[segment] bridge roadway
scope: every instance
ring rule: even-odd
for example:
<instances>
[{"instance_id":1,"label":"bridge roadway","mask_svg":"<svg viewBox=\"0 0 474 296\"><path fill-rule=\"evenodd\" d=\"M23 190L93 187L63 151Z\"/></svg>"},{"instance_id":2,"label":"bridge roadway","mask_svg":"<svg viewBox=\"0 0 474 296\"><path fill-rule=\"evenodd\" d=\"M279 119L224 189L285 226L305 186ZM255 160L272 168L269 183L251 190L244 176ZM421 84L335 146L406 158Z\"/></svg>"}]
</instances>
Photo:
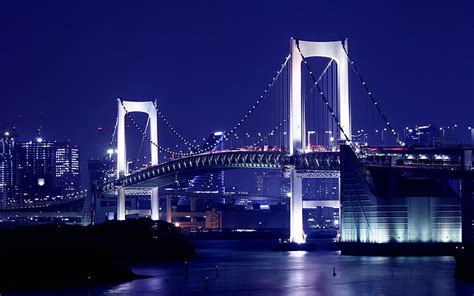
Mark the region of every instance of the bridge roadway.
<instances>
[{"instance_id":1,"label":"bridge roadway","mask_svg":"<svg viewBox=\"0 0 474 296\"><path fill-rule=\"evenodd\" d=\"M307 178L339 178L341 167L340 152L318 151L288 155L280 151L270 151L239 149L237 150L226 150L200 154L174 160L153 166L120 178L101 187L102 195L117 195L117 220L124 220L126 215L125 200L127 190L149 191L151 198L151 218L155 220L159 219L158 187L173 183L178 179L183 180L215 171L234 169L282 169L291 177L290 228L297 232L292 236L295 241L304 241L302 221L302 209L312 205L305 205L302 198L302 179ZM364 147L362 151L354 151L360 165L368 167L386 167L393 170L412 171L427 170L431 173L455 174L465 178L467 174L473 174L472 149L460 147L444 150L446 149L389 148L374 148ZM352 150L352 147L343 148Z\"/></svg>"},{"instance_id":2,"label":"bridge roadway","mask_svg":"<svg viewBox=\"0 0 474 296\"><path fill-rule=\"evenodd\" d=\"M195 176L222 170L239 169L283 169L286 167L294 166L297 170L306 171L321 171L322 175L325 171L332 176L334 172L339 171L340 165L338 152L313 152L291 156L289 156L279 151L229 150L195 155L170 161L153 166L147 168L103 185L102 188L102 194L113 194L117 187L134 188L150 188L159 187L174 183L176 179L188 179Z\"/></svg>"},{"instance_id":3,"label":"bridge roadway","mask_svg":"<svg viewBox=\"0 0 474 296\"><path fill-rule=\"evenodd\" d=\"M101 188L101 195L115 195L117 187L138 190L165 186L173 183L178 179L189 179L196 176L217 171L235 169L282 169L294 167L301 177L316 177L321 178L336 177L340 170L339 151L316 151L290 156L280 151L249 150L241 148L237 150L226 150L200 154L173 160L149 167L113 181L103 184ZM395 148L385 147L383 148L367 148L364 163L370 166L386 166L405 169L409 168L418 169L438 170L442 172L456 170L464 165L455 162L464 156L464 152L473 148L429 149L409 148ZM442 153L451 156L450 161L443 161L440 165L437 159ZM410 157L414 155L425 156L417 160ZM472 163L471 156L467 162ZM469 171L474 167L469 165ZM394 159L398 159L396 164ZM371 159L370 155L375 158Z\"/></svg>"}]
</instances>

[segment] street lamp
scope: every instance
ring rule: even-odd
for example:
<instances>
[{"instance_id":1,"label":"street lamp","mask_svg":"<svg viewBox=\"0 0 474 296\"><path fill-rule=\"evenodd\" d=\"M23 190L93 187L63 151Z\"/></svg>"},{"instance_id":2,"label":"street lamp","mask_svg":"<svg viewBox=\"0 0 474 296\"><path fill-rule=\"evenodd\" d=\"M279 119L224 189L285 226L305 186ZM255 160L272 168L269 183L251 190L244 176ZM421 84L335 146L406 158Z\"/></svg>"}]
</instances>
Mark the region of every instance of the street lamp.
<instances>
[{"instance_id":1,"label":"street lamp","mask_svg":"<svg viewBox=\"0 0 474 296\"><path fill-rule=\"evenodd\" d=\"M333 134L331 130L327 131L324 131L326 132L324 133L329 135L330 146L332 147L332 143L334 140Z\"/></svg>"},{"instance_id":2,"label":"street lamp","mask_svg":"<svg viewBox=\"0 0 474 296\"><path fill-rule=\"evenodd\" d=\"M384 143L384 131L387 131L387 128L383 128L382 130L381 128L381 140L383 146ZM380 131L377 129L374 131L377 133Z\"/></svg>"},{"instance_id":3,"label":"street lamp","mask_svg":"<svg viewBox=\"0 0 474 296\"><path fill-rule=\"evenodd\" d=\"M471 139L471 144L474 145L474 127L469 126L468 129L470 131Z\"/></svg>"}]
</instances>

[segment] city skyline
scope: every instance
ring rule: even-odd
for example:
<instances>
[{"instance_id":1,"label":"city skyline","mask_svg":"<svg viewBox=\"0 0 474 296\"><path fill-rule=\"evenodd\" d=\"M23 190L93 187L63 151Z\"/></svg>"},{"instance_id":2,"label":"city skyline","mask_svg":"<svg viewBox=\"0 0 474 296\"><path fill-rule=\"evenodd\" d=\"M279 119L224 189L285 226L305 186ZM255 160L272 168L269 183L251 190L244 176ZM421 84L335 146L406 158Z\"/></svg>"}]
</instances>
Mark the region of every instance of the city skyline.
<instances>
[{"instance_id":1,"label":"city skyline","mask_svg":"<svg viewBox=\"0 0 474 296\"><path fill-rule=\"evenodd\" d=\"M293 8L283 2L272 6L268 3L222 5L211 1L192 5L195 9L182 10L174 4L130 8L126 3L80 5L73 7L57 2L22 7L16 4L4 4L2 19L5 44L0 50L4 67L0 97L5 106L0 112L4 127L15 124L22 138L35 138L37 127L42 126L45 137L53 139L70 139L80 147L83 155L81 166L85 166L85 160L105 154L113 129L117 97L135 100L157 99L160 107L177 129L190 139L199 139L214 130L227 130L251 105L288 51L289 37L323 41L349 38L349 50L377 95L388 115L398 129L417 124L433 123L438 126L457 124L465 129L471 123L473 104L472 74L474 43L468 32L474 27L468 15L467 3L462 1L457 5L389 4L371 3L342 5L339 10L329 3L303 3L308 9ZM183 118L199 121L199 125L188 126ZM461 140L468 142L468 132L460 130ZM311 16L310 11L322 11L319 17ZM159 128L162 132L166 128L160 122ZM422 21L415 16L422 13Z\"/></svg>"},{"instance_id":2,"label":"city skyline","mask_svg":"<svg viewBox=\"0 0 474 296\"><path fill-rule=\"evenodd\" d=\"M0 157L0 294L103 295L129 294L152 295L195 295L220 294L245 295L474 295L474 112L474 6L467 0L443 2L319 1L181 1L177 2L75 1L46 0L0 3Z\"/></svg>"}]
</instances>

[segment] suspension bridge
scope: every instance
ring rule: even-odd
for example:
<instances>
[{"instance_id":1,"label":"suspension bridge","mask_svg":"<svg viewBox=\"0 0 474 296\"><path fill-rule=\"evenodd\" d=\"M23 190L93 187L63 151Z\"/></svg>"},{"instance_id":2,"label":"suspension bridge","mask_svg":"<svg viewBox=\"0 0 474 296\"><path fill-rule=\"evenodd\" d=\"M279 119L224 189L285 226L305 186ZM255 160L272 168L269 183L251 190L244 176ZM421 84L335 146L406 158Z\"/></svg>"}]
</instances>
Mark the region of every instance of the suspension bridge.
<instances>
[{"instance_id":1,"label":"suspension bridge","mask_svg":"<svg viewBox=\"0 0 474 296\"><path fill-rule=\"evenodd\" d=\"M290 242L304 243L302 184L304 178L340 177L340 145L348 145L357 154L369 151L366 138L370 130L376 138L381 133L381 143L403 148L399 133L388 119L374 93L362 76L348 51L347 40L327 42L316 42L291 39L289 53L255 102L231 128L224 132L218 133L213 141L207 141L200 145L194 140L189 140L172 125L170 121L158 107L157 101L136 102L118 99L118 114L111 146L116 142L117 160L117 179L101 186L101 195L117 195L117 220L124 220L126 215L125 200L128 190L140 191L151 196L151 219L159 219L158 187L174 183L176 179L183 180L214 171L238 169L282 169L290 178ZM126 119L139 132L143 140L149 143L150 154L145 167L131 171L128 164L125 135ZM174 137L179 141L179 145L162 145L162 136L158 137L158 121L163 123ZM351 69L359 85L358 95L350 95L349 73ZM148 114L147 124L143 128L133 114L138 112ZM393 136L388 143L387 135ZM255 132L257 128L266 132ZM324 63L319 59L312 58L324 58Z\"/></svg>"}]
</instances>

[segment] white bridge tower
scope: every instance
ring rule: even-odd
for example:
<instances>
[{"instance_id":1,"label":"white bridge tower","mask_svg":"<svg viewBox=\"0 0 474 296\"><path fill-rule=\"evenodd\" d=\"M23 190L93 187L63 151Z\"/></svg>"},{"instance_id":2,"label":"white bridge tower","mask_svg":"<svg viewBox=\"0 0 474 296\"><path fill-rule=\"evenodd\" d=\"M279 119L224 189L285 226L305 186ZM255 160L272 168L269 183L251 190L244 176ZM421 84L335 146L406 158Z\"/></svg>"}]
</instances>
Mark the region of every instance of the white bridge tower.
<instances>
[{"instance_id":1,"label":"white bridge tower","mask_svg":"<svg viewBox=\"0 0 474 296\"><path fill-rule=\"evenodd\" d=\"M158 165L158 138L157 115L157 111L153 101L125 101L120 98L118 100L118 116L117 139L117 179L129 175L127 159L125 135L125 118L127 113L138 112L146 113L149 117L150 127L150 137L151 165ZM125 206L125 188L118 188L117 216L117 220L125 220L126 211ZM151 216L152 220L159 220L159 205L158 188L150 188L151 194Z\"/></svg>"},{"instance_id":2,"label":"white bridge tower","mask_svg":"<svg viewBox=\"0 0 474 296\"><path fill-rule=\"evenodd\" d=\"M323 42L304 41L291 39L290 50L291 52L290 75L290 145L289 150L291 155L302 153L306 146L305 139L306 132L303 120L304 116L304 102L302 102L302 71L301 67L303 60L300 53L300 49L305 58L316 57L324 57L332 59L337 63L338 99L339 110L336 110L341 127L350 140L351 134L350 108L349 103L348 64L348 59L343 46L347 46L347 43L343 41ZM291 185L290 218L290 242L301 243L305 242L305 235L303 229L303 210L302 187L302 177L293 166L290 173ZM346 140L342 132L340 133L340 140Z\"/></svg>"}]
</instances>

